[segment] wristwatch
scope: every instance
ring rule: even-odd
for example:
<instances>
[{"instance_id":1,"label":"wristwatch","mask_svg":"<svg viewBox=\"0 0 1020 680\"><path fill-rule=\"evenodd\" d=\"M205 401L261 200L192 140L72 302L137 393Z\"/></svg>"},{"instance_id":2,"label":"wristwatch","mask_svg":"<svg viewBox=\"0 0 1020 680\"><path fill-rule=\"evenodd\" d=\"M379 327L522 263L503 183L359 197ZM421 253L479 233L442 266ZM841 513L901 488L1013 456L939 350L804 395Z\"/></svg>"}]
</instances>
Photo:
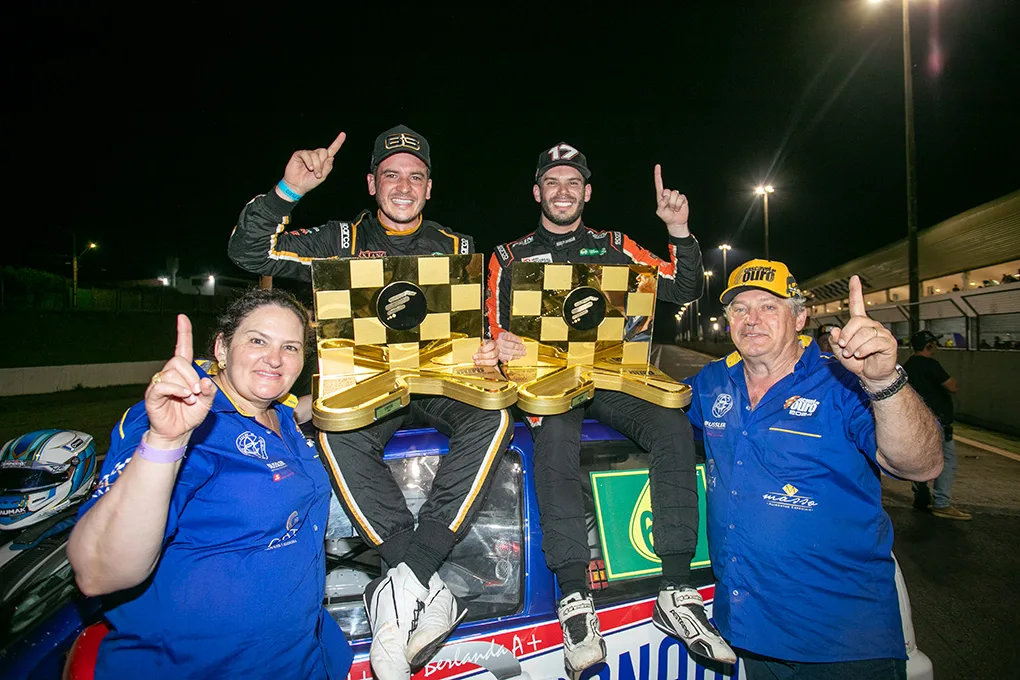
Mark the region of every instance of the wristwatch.
<instances>
[{"instance_id":1,"label":"wristwatch","mask_svg":"<svg viewBox=\"0 0 1020 680\"><path fill-rule=\"evenodd\" d=\"M872 401L879 401L891 397L900 391L908 383L908 374L901 365L897 364L895 367L897 377L893 383L882 389L874 392L870 390L863 380L859 381L862 388Z\"/></svg>"}]
</instances>

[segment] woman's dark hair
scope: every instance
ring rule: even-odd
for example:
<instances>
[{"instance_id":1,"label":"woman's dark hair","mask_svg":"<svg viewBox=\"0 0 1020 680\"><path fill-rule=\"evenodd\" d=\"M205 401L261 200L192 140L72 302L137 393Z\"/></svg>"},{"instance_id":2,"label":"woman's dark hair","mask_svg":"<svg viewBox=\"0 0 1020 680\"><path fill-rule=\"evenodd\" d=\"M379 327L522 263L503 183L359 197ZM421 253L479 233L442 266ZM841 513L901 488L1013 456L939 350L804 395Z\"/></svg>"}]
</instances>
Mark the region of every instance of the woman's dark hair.
<instances>
[{"instance_id":1,"label":"woman's dark hair","mask_svg":"<svg viewBox=\"0 0 1020 680\"><path fill-rule=\"evenodd\" d=\"M235 333L246 317L259 308L269 305L274 305L294 312L302 322L303 331L302 336L306 357L311 343L311 326L309 313L305 306L289 292L278 289L268 289L254 288L248 290L231 302L218 318L209 346L209 356L215 356L215 340L222 334L225 344L229 345Z\"/></svg>"}]
</instances>

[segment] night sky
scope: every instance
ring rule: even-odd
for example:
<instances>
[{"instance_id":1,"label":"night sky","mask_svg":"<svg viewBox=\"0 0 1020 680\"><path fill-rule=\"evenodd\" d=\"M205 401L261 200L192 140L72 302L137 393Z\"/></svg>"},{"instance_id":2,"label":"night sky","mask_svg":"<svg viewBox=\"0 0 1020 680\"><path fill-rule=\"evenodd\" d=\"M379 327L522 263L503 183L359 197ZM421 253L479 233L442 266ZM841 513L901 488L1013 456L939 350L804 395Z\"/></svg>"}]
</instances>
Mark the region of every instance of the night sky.
<instances>
[{"instance_id":1,"label":"night sky","mask_svg":"<svg viewBox=\"0 0 1020 680\"><path fill-rule=\"evenodd\" d=\"M226 258L226 240L244 203L277 182L292 150L326 146L341 129L349 135L328 181L302 201L292 217L295 228L351 217L373 204L364 180L374 136L400 122L424 134L432 144L434 189L425 217L474 236L480 252L533 230L539 213L530 192L538 152L564 140L588 156L594 193L584 218L592 228L621 230L664 256L665 228L654 215L653 164L663 163L665 184L688 194L692 228L720 285L720 243L732 243L729 266L763 254L762 209L752 187L768 181L776 187L769 206L772 256L786 261L801 280L906 236L902 45L899 2L809 2L669 3L657 9L614 4L611 12L573 4L556 8L505 3L490 9L439 9L425 3L350 10L329 17L304 15L305 5L285 4L255 17L209 13L208 4L175 3L164 15L116 14L54 6L26 25L20 64L31 63L31 79L9 71L8 204L14 209L2 262L69 274L72 233L101 247L81 260L82 283L163 275L167 256L179 256L181 276L241 274ZM1010 0L914 1L912 14L919 220L921 229L1020 187L1017 94L1020 77L1019 4Z\"/></svg>"}]
</instances>

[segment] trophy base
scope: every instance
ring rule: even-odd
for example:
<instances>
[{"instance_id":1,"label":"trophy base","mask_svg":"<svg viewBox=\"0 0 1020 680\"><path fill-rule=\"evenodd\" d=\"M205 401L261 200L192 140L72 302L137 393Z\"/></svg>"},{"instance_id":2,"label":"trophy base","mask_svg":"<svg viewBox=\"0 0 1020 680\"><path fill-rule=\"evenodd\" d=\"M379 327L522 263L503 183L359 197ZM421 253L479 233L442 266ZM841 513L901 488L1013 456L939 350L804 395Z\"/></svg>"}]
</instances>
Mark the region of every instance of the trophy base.
<instances>
[{"instance_id":1,"label":"trophy base","mask_svg":"<svg viewBox=\"0 0 1020 680\"><path fill-rule=\"evenodd\" d=\"M427 369L391 369L360 380L350 376L330 379L329 394L321 394L322 384L326 382L317 374L313 376L312 421L316 428L327 431L350 431L369 425L408 405L412 395L443 396L485 410L499 410L512 405L517 399L516 385L506 380L495 367L478 367L468 364L462 365L439 366Z\"/></svg>"},{"instance_id":2,"label":"trophy base","mask_svg":"<svg viewBox=\"0 0 1020 680\"><path fill-rule=\"evenodd\" d=\"M623 364L611 361L598 361L594 366L564 366L508 367L505 371L507 378L518 385L518 406L526 413L542 416L564 413L592 398L596 389L620 392L665 408L680 409L690 404L692 392L689 386L677 382L660 370L651 365Z\"/></svg>"}]
</instances>

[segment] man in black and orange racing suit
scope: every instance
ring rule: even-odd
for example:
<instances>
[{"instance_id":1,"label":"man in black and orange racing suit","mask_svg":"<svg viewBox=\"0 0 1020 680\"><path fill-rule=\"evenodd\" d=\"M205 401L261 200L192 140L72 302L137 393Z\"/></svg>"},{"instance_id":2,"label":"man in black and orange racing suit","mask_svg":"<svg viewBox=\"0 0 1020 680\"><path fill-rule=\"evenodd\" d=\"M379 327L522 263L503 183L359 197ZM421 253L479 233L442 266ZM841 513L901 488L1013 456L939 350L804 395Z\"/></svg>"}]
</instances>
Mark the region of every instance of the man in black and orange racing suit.
<instances>
[{"instance_id":1,"label":"man in black and orange racing suit","mask_svg":"<svg viewBox=\"0 0 1020 680\"><path fill-rule=\"evenodd\" d=\"M707 617L701 595L690 585L690 563L697 547L698 517L694 446L691 428L682 410L664 408L619 392L598 390L591 401L561 415L526 418L534 439L535 478L546 561L560 587L558 615L563 630L565 663L568 670L578 672L604 659L606 652L586 577L589 558L580 467L581 424L585 416L595 418L628 436L650 454L650 481L656 554L662 561L662 581L652 621L664 632L683 641L694 653L730 663L737 658ZM621 232L592 230L580 220L584 206L591 196L590 174L584 154L564 142L540 153L532 195L542 208L538 229L523 238L497 247L490 261L486 307L490 331L498 346L501 363L525 355L522 339L509 332L512 262L538 262L647 264L658 267L658 298L680 305L700 297L704 279L700 246L688 230L688 207L685 195L662 188L660 165L654 170L659 217L668 229L670 261L660 259Z\"/></svg>"},{"instance_id":2,"label":"man in black and orange racing suit","mask_svg":"<svg viewBox=\"0 0 1020 680\"><path fill-rule=\"evenodd\" d=\"M336 495L364 540L374 545L391 570L365 587L365 600L373 635L370 655L374 676L383 680L410 678L411 668L422 666L467 613L436 572L466 530L484 499L513 430L512 418L507 410L487 411L444 397L414 395L410 405L364 428L347 432L319 432L319 444L331 453L341 469ZM227 248L237 266L254 273L310 280L311 259L474 253L473 239L423 219L422 212L432 187L430 149L425 137L402 125L377 136L366 183L379 208L374 214L366 209L352 222L330 221L316 228L285 232L299 198L325 181L346 135L342 132L329 147L294 152L277 187L251 200L242 211ZM448 453L443 456L425 504L419 509L417 526L398 485L382 458L385 444L399 428L419 425L432 426L450 437ZM484 341L473 358L477 365L496 365L498 355L493 340Z\"/></svg>"}]
</instances>

